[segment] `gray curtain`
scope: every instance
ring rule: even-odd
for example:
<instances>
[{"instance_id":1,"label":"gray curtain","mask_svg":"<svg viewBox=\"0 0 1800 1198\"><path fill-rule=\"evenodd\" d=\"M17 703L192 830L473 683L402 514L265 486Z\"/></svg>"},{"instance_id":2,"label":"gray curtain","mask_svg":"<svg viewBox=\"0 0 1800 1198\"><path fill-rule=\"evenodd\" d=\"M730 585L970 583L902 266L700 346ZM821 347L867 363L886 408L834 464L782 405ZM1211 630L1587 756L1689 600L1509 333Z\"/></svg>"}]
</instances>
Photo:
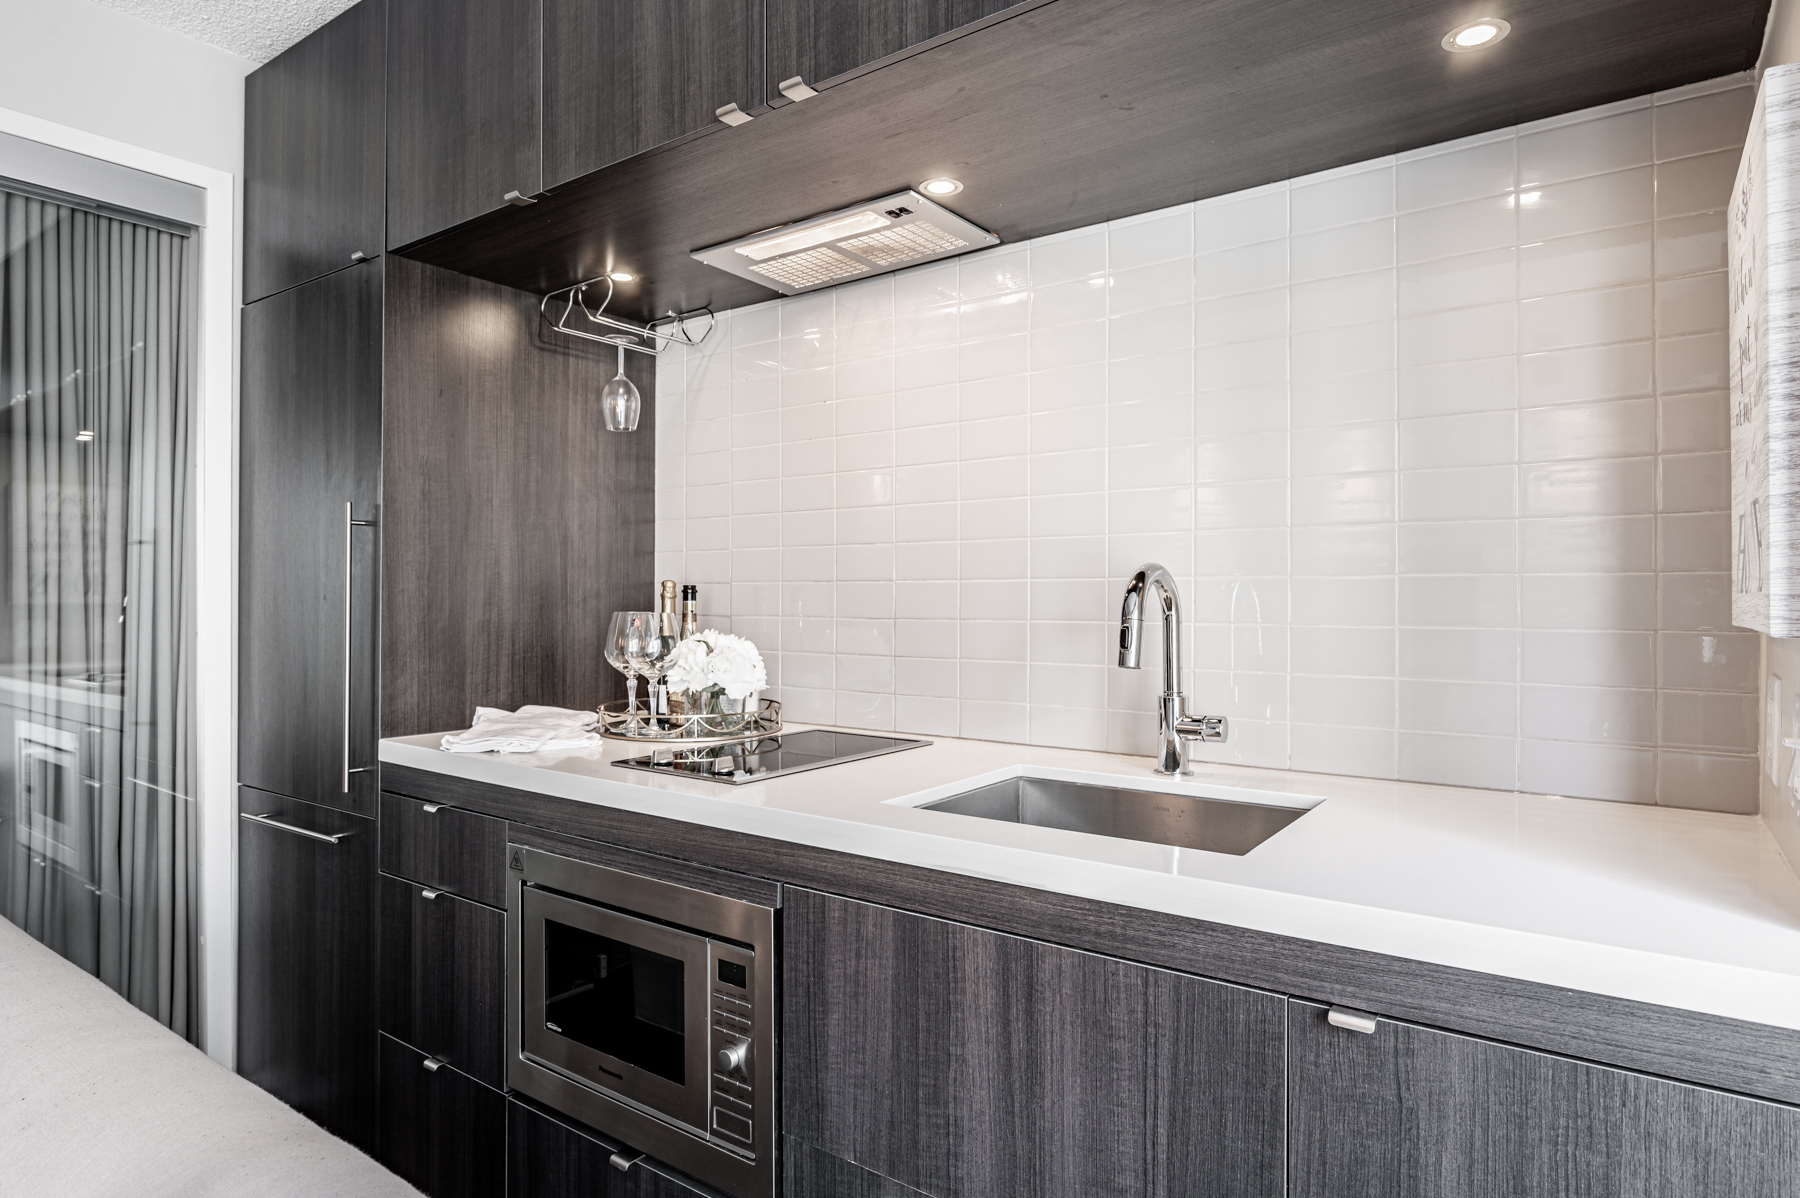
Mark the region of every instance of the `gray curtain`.
<instances>
[{"instance_id":1,"label":"gray curtain","mask_svg":"<svg viewBox=\"0 0 1800 1198\"><path fill-rule=\"evenodd\" d=\"M5 236L0 278L0 498L7 576L0 642L0 894L8 917L191 1041L198 1036L198 824L193 796L193 540L191 426L194 362L194 251L186 234L0 189Z\"/></svg>"}]
</instances>

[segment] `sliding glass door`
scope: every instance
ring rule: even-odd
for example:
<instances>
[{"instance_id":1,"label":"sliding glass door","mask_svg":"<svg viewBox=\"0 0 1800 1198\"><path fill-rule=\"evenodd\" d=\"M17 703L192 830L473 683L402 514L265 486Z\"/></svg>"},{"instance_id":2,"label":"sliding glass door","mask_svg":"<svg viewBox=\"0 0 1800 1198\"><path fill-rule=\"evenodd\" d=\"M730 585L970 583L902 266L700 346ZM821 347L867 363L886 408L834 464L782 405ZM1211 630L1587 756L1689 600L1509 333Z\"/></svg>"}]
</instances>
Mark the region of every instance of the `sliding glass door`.
<instances>
[{"instance_id":1,"label":"sliding glass door","mask_svg":"<svg viewBox=\"0 0 1800 1198\"><path fill-rule=\"evenodd\" d=\"M192 481L195 257L188 231L8 189L0 182L4 238L0 291L0 545L6 571L0 611L0 910L30 933L190 1040L198 1037L198 825L194 800L193 662L194 524Z\"/></svg>"}]
</instances>

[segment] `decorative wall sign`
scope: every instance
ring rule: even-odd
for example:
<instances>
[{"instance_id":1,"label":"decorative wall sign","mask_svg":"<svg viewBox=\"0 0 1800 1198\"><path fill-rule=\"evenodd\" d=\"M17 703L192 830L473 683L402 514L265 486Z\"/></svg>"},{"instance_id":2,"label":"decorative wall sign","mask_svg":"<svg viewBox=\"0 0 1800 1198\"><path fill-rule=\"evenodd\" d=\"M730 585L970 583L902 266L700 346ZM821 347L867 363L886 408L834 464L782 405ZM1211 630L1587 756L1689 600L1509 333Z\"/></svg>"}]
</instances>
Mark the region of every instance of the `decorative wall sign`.
<instances>
[{"instance_id":1,"label":"decorative wall sign","mask_svg":"<svg viewBox=\"0 0 1800 1198\"><path fill-rule=\"evenodd\" d=\"M1733 191L1728 217L1733 623L1777 637L1800 637L1800 64L1773 68L1764 74Z\"/></svg>"}]
</instances>

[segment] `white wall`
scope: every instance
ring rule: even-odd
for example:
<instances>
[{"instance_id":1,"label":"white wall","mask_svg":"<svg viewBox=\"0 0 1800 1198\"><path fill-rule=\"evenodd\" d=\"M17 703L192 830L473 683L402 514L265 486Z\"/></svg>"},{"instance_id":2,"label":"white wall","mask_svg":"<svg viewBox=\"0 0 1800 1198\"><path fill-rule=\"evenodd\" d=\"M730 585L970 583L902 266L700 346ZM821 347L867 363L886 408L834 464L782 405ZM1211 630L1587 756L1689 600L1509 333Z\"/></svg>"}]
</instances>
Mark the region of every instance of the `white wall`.
<instances>
[{"instance_id":1,"label":"white wall","mask_svg":"<svg viewBox=\"0 0 1800 1198\"><path fill-rule=\"evenodd\" d=\"M234 174L241 168L243 115L242 82L255 63L86 0L0 0L0 29L4 38L4 68L0 70L0 107Z\"/></svg>"},{"instance_id":2,"label":"white wall","mask_svg":"<svg viewBox=\"0 0 1800 1198\"><path fill-rule=\"evenodd\" d=\"M1183 582L1192 709L1234 718L1234 740L1208 756L1267 765L1750 812L1756 807L1758 638L1730 629L1726 585L1723 215L1752 94L1741 78L1613 106L732 313L702 350L661 358L658 380L658 576L701 583L704 609L764 647L791 719L1148 753L1157 676L1112 667L1120 590L1140 562L1161 559Z\"/></svg>"}]
</instances>

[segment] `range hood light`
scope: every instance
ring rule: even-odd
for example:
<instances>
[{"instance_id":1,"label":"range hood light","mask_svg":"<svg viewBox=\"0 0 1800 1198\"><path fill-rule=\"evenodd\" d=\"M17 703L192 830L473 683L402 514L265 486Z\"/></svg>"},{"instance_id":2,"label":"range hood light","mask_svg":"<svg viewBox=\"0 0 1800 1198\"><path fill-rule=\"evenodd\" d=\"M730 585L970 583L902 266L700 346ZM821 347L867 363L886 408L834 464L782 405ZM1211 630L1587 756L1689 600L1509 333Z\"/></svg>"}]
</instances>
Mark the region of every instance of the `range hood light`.
<instances>
[{"instance_id":1,"label":"range hood light","mask_svg":"<svg viewBox=\"0 0 1800 1198\"><path fill-rule=\"evenodd\" d=\"M612 281L622 283L635 281L636 275L623 271L613 271L608 276Z\"/></svg>"},{"instance_id":2,"label":"range hood light","mask_svg":"<svg viewBox=\"0 0 1800 1198\"><path fill-rule=\"evenodd\" d=\"M927 179L920 186L920 190L926 194L936 197L955 195L963 190L963 185L960 181L945 177Z\"/></svg>"},{"instance_id":3,"label":"range hood light","mask_svg":"<svg viewBox=\"0 0 1800 1198\"><path fill-rule=\"evenodd\" d=\"M835 220L734 247L736 252L757 261L762 261L774 256L809 248L856 234L873 230L891 224L890 220L878 213L862 211Z\"/></svg>"},{"instance_id":4,"label":"range hood light","mask_svg":"<svg viewBox=\"0 0 1800 1198\"><path fill-rule=\"evenodd\" d=\"M924 193L925 183L920 189L898 192L747 235L742 238L692 251L692 258L786 295L794 295L997 245L1001 239L938 204ZM953 179L938 181L960 187Z\"/></svg>"}]
</instances>

